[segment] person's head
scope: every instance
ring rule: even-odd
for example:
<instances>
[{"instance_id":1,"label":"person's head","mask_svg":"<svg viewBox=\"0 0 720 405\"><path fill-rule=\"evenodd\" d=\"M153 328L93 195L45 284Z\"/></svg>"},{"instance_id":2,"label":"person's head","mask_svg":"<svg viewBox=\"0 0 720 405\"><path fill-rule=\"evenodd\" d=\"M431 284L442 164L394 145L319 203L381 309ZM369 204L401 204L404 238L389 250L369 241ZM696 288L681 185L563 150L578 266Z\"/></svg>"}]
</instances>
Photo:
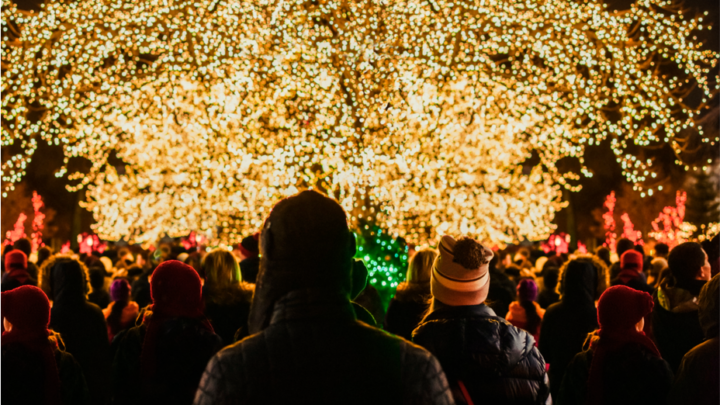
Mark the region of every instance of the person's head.
<instances>
[{"instance_id":1,"label":"person's head","mask_svg":"<svg viewBox=\"0 0 720 405\"><path fill-rule=\"evenodd\" d=\"M34 335L43 335L47 336L47 331L50 320L50 303L44 292L40 289L34 286L25 285L2 293L2 300L1 305L3 318L6 322L6 331L10 331L14 334L23 335L30 337Z\"/></svg>"},{"instance_id":2,"label":"person's head","mask_svg":"<svg viewBox=\"0 0 720 405\"><path fill-rule=\"evenodd\" d=\"M29 257L32 251L32 242L27 238L20 238L13 243L13 247L14 249L22 251L28 257Z\"/></svg>"},{"instance_id":3,"label":"person's head","mask_svg":"<svg viewBox=\"0 0 720 405\"><path fill-rule=\"evenodd\" d=\"M704 332L706 339L711 339L717 337L720 332L720 274L716 275L707 283L702 288L698 299L699 315L700 324Z\"/></svg>"},{"instance_id":4,"label":"person's head","mask_svg":"<svg viewBox=\"0 0 720 405\"><path fill-rule=\"evenodd\" d=\"M673 248L668 255L668 266L672 274L679 285L685 285L693 280L710 280L710 266L707 257L700 244L693 242L685 242Z\"/></svg>"},{"instance_id":5,"label":"person's head","mask_svg":"<svg viewBox=\"0 0 720 405\"><path fill-rule=\"evenodd\" d=\"M620 261L620 266L621 270L627 270L634 271L638 273L642 271L643 267L643 255L635 250L629 250L622 254Z\"/></svg>"},{"instance_id":6,"label":"person's head","mask_svg":"<svg viewBox=\"0 0 720 405\"><path fill-rule=\"evenodd\" d=\"M4 263L5 271L9 273L14 270L27 270L27 256L23 251L15 249L6 254Z\"/></svg>"},{"instance_id":7,"label":"person's head","mask_svg":"<svg viewBox=\"0 0 720 405\"><path fill-rule=\"evenodd\" d=\"M594 265L592 261L586 258L570 260L560 268L560 278L559 280L561 297L562 301L570 303L573 305L593 305L596 298L597 290L597 278Z\"/></svg>"},{"instance_id":8,"label":"person's head","mask_svg":"<svg viewBox=\"0 0 720 405\"><path fill-rule=\"evenodd\" d=\"M578 255L573 259L565 263L560 267L559 274L560 294L573 294L573 290L584 291L584 287L579 287L579 285L570 283L574 286L566 290L565 277L569 268L570 263L575 262L575 269L576 271L585 265L589 266L595 279L591 284L595 290L593 294L593 301L598 299L610 284L610 271L603 261L596 256L587 254L588 255ZM584 276L573 281L578 282L582 279L584 280Z\"/></svg>"},{"instance_id":9,"label":"person's head","mask_svg":"<svg viewBox=\"0 0 720 405\"><path fill-rule=\"evenodd\" d=\"M315 191L304 191L279 201L274 207L265 221L260 237L260 252L261 256L256 288L249 320L250 332L255 333L265 328L268 324L275 302L294 290L311 290L320 295L343 295L349 298L352 287L351 275L353 267L353 257L356 252L355 239L348 226L346 214L342 207L335 201Z\"/></svg>"},{"instance_id":10,"label":"person's head","mask_svg":"<svg viewBox=\"0 0 720 405\"><path fill-rule=\"evenodd\" d=\"M619 258L620 257L621 257L623 253L627 252L626 251L634 249L635 245L630 239L625 238L621 238L617 241L616 246L616 252Z\"/></svg>"},{"instance_id":11,"label":"person's head","mask_svg":"<svg viewBox=\"0 0 720 405\"><path fill-rule=\"evenodd\" d=\"M408 265L407 276L407 282L411 284L429 284L431 277L431 273L433 264L438 255L437 251L427 248L417 252Z\"/></svg>"},{"instance_id":12,"label":"person's head","mask_svg":"<svg viewBox=\"0 0 720 405\"><path fill-rule=\"evenodd\" d=\"M642 331L644 317L652 311L653 305L653 300L650 294L622 285L618 285L609 288L603 293L598 301L597 309L598 315L598 323L602 333L621 335L638 331Z\"/></svg>"},{"instance_id":13,"label":"person's head","mask_svg":"<svg viewBox=\"0 0 720 405\"><path fill-rule=\"evenodd\" d=\"M129 300L131 289L129 282L126 279L120 278L113 281L110 287L110 296L114 302L126 302Z\"/></svg>"},{"instance_id":14,"label":"person's head","mask_svg":"<svg viewBox=\"0 0 720 405\"><path fill-rule=\"evenodd\" d=\"M610 249L604 246L601 246L597 248L595 252L595 256L596 256L600 259L608 266L612 265L611 258L611 253Z\"/></svg>"},{"instance_id":15,"label":"person's head","mask_svg":"<svg viewBox=\"0 0 720 405\"><path fill-rule=\"evenodd\" d=\"M98 291L104 289L105 283L105 275L106 275L104 267L101 265L97 265L89 268L89 273L90 285L91 285L93 292Z\"/></svg>"},{"instance_id":16,"label":"person's head","mask_svg":"<svg viewBox=\"0 0 720 405\"><path fill-rule=\"evenodd\" d=\"M651 262L651 266L649 272L649 276L653 278L656 283L660 278L662 271L668 267L667 259L660 257L655 257Z\"/></svg>"},{"instance_id":17,"label":"person's head","mask_svg":"<svg viewBox=\"0 0 720 405\"><path fill-rule=\"evenodd\" d=\"M550 291L555 291L557 287L559 274L559 270L556 268L549 268L544 271L543 281L544 289Z\"/></svg>"},{"instance_id":18,"label":"person's head","mask_svg":"<svg viewBox=\"0 0 720 405\"><path fill-rule=\"evenodd\" d=\"M61 255L55 255L45 263L49 268L47 284L50 294L47 295L54 301L55 305L60 303L85 301L87 295L90 290L89 277L89 271L85 265L77 259L71 256ZM41 285L45 284L42 281Z\"/></svg>"},{"instance_id":19,"label":"person's head","mask_svg":"<svg viewBox=\"0 0 720 405\"><path fill-rule=\"evenodd\" d=\"M150 289L152 301L152 312L161 316L173 317L178 316L195 318L202 316L203 311L202 298L202 288L201 281L196 271L191 267L177 260L166 260L157 267L153 273L150 284Z\"/></svg>"},{"instance_id":20,"label":"person's head","mask_svg":"<svg viewBox=\"0 0 720 405\"><path fill-rule=\"evenodd\" d=\"M668 245L664 243L657 243L654 247L655 253L654 257L667 258L669 251L670 250Z\"/></svg>"},{"instance_id":21,"label":"person's head","mask_svg":"<svg viewBox=\"0 0 720 405\"><path fill-rule=\"evenodd\" d=\"M243 238L238 247L242 255L246 259L258 257L259 255L259 234L254 234Z\"/></svg>"},{"instance_id":22,"label":"person's head","mask_svg":"<svg viewBox=\"0 0 720 405\"><path fill-rule=\"evenodd\" d=\"M538 292L538 287L534 280L527 278L520 281L517 286L517 294L519 302L533 302L537 298Z\"/></svg>"},{"instance_id":23,"label":"person's head","mask_svg":"<svg viewBox=\"0 0 720 405\"><path fill-rule=\"evenodd\" d=\"M37 263L36 263L38 267L42 265L42 263L52 256L53 252L51 248L47 246L43 246L38 249L37 256Z\"/></svg>"},{"instance_id":24,"label":"person's head","mask_svg":"<svg viewBox=\"0 0 720 405\"><path fill-rule=\"evenodd\" d=\"M210 288L221 288L239 284L241 280L240 268L237 261L233 254L227 250L222 248L216 248L206 255L202 262L202 266L205 276L205 283Z\"/></svg>"},{"instance_id":25,"label":"person's head","mask_svg":"<svg viewBox=\"0 0 720 405\"><path fill-rule=\"evenodd\" d=\"M462 237L457 240L446 234L441 239L438 248L439 254L434 263L431 275L431 293L434 299L444 304L454 306L477 305L483 303L487 297L489 289L489 262L493 255L491 250L470 237Z\"/></svg>"}]
</instances>

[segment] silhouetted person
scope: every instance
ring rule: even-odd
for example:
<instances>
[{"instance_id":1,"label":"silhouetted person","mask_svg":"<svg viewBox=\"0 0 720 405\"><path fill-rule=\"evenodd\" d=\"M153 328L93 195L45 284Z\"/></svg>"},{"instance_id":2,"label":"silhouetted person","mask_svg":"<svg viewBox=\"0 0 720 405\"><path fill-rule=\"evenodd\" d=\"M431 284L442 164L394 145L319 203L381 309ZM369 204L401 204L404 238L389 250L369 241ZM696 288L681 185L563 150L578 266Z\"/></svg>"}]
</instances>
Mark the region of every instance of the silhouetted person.
<instances>
[{"instance_id":1,"label":"silhouetted person","mask_svg":"<svg viewBox=\"0 0 720 405\"><path fill-rule=\"evenodd\" d=\"M560 299L560 294L556 292L559 275L559 270L556 268L548 268L543 273L543 287L538 296L537 301L541 308L546 309L551 305L559 301Z\"/></svg>"},{"instance_id":2,"label":"silhouetted person","mask_svg":"<svg viewBox=\"0 0 720 405\"><path fill-rule=\"evenodd\" d=\"M260 269L249 321L250 336L218 353L208 364L196 396L195 404L285 404L289 403L410 404L452 403L445 376L435 358L425 350L386 332L357 321L350 300L355 242L353 234L348 228L346 214L338 203L314 191L305 191L281 201L275 205L265 222L260 237Z\"/></svg>"},{"instance_id":3,"label":"silhouetted person","mask_svg":"<svg viewBox=\"0 0 720 405\"><path fill-rule=\"evenodd\" d=\"M260 260L259 255L258 234L254 234L243 239L238 247L245 258L239 263L243 280L248 283L256 283L257 276L259 271L259 266Z\"/></svg>"},{"instance_id":4,"label":"silhouetted person","mask_svg":"<svg viewBox=\"0 0 720 405\"><path fill-rule=\"evenodd\" d=\"M652 405L665 403L666 397L672 383L673 375L666 361L662 359L654 343L643 333L644 319L652 310L653 304L650 294L622 285L607 288L598 301L598 319L600 327L589 339L589 347L574 357L565 374L557 401L561 405L565 404Z\"/></svg>"},{"instance_id":5,"label":"silhouetted person","mask_svg":"<svg viewBox=\"0 0 720 405\"><path fill-rule=\"evenodd\" d=\"M5 272L6 272L0 285L0 290L4 292L25 285L37 286L37 279L32 277L27 270L28 263L26 254L19 250L13 250L5 255Z\"/></svg>"},{"instance_id":6,"label":"silhouetted person","mask_svg":"<svg viewBox=\"0 0 720 405\"><path fill-rule=\"evenodd\" d=\"M410 261L407 272L406 281L399 284L394 297L390 300L385 321L385 330L411 340L412 332L420 322L429 305L430 293L430 278L432 266L438 253L431 249L424 249L416 253Z\"/></svg>"}]
</instances>

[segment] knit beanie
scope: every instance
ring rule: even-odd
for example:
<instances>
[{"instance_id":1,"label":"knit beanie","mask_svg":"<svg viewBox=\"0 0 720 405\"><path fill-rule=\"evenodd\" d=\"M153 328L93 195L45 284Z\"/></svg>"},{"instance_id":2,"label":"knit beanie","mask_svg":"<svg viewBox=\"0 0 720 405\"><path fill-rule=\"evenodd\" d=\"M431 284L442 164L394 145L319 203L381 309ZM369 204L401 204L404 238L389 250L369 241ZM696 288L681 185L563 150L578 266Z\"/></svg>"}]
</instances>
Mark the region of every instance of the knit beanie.
<instances>
[{"instance_id":1,"label":"knit beanie","mask_svg":"<svg viewBox=\"0 0 720 405\"><path fill-rule=\"evenodd\" d=\"M7 253L5 257L5 271L10 272L12 268L18 268L27 269L27 257L25 253L20 250L16 249Z\"/></svg>"},{"instance_id":2,"label":"knit beanie","mask_svg":"<svg viewBox=\"0 0 720 405\"><path fill-rule=\"evenodd\" d=\"M242 254L247 258L251 258L258 257L259 253L259 242L258 244L259 237L259 233L256 233L243 239L238 247Z\"/></svg>"},{"instance_id":3,"label":"knit beanie","mask_svg":"<svg viewBox=\"0 0 720 405\"><path fill-rule=\"evenodd\" d=\"M531 279L524 279L520 281L517 287L517 291L518 297L521 302L526 301L533 302L537 297L538 291L538 287L536 283Z\"/></svg>"},{"instance_id":4,"label":"knit beanie","mask_svg":"<svg viewBox=\"0 0 720 405\"><path fill-rule=\"evenodd\" d=\"M618 285L609 288L603 293L598 301L598 321L601 331L612 333L631 331L635 330L635 326L641 319L652 311L653 305L652 297L647 293L622 285Z\"/></svg>"},{"instance_id":5,"label":"knit beanie","mask_svg":"<svg viewBox=\"0 0 720 405\"><path fill-rule=\"evenodd\" d=\"M13 326L13 331L23 334L43 333L47 330L50 320L50 303L45 293L40 289L34 286L25 285L6 292L2 292L2 317L7 319Z\"/></svg>"},{"instance_id":6,"label":"knit beanie","mask_svg":"<svg viewBox=\"0 0 720 405\"><path fill-rule=\"evenodd\" d=\"M489 288L489 263L493 256L493 251L470 238L462 238L457 241L449 235L445 235L441 239L439 246L439 255L434 262L431 279L431 292L434 298L447 305L456 306L476 305L484 302L487 297Z\"/></svg>"},{"instance_id":7,"label":"knit beanie","mask_svg":"<svg viewBox=\"0 0 720 405\"><path fill-rule=\"evenodd\" d=\"M621 270L629 269L641 271L643 268L643 258L642 254L634 250L628 250L622 254L620 261L620 266Z\"/></svg>"},{"instance_id":8,"label":"knit beanie","mask_svg":"<svg viewBox=\"0 0 720 405\"><path fill-rule=\"evenodd\" d=\"M123 279L117 279L112 282L110 289L110 293L112 300L116 302L121 301L127 301L129 297L130 293L130 286L127 280Z\"/></svg>"},{"instance_id":9,"label":"knit beanie","mask_svg":"<svg viewBox=\"0 0 720 405\"><path fill-rule=\"evenodd\" d=\"M169 316L200 317L203 313L202 306L202 292L201 281L196 271L188 265L176 260L168 260L160 264L154 271L152 276L150 290L153 303L152 311L158 315Z\"/></svg>"}]
</instances>

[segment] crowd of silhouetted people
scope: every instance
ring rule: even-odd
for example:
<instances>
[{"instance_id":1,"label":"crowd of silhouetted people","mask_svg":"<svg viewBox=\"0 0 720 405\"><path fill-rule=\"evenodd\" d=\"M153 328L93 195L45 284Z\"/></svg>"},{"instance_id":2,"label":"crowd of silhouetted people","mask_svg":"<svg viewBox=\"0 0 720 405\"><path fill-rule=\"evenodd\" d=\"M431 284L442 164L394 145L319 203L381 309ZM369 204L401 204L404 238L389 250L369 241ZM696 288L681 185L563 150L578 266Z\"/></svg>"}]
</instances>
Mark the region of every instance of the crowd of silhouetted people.
<instances>
[{"instance_id":1,"label":"crowd of silhouetted people","mask_svg":"<svg viewBox=\"0 0 720 405\"><path fill-rule=\"evenodd\" d=\"M258 233L245 238L233 250L182 245L167 237L151 249L119 244L93 254L55 254L46 246L34 252L28 238L4 247L2 259L2 404L198 404L720 404L719 288L720 242L717 237L704 243L655 244L650 253L626 238L590 254L545 252L530 243L496 251L467 236L442 236L435 249L410 249L407 275L387 305L368 280L368 269L356 256L356 241L341 205L316 191L305 191L277 202Z\"/></svg>"}]
</instances>

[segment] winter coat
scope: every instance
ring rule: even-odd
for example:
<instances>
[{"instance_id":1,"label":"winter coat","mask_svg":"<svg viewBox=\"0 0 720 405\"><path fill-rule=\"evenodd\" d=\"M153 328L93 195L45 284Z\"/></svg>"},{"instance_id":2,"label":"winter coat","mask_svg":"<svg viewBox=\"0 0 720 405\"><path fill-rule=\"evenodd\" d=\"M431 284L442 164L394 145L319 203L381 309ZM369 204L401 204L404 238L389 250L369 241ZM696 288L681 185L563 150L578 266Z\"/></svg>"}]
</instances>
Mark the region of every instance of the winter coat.
<instances>
[{"instance_id":1,"label":"winter coat","mask_svg":"<svg viewBox=\"0 0 720 405\"><path fill-rule=\"evenodd\" d=\"M26 278L17 278L10 275L11 273L6 272L3 277L2 281L0 284L0 291L4 292L9 291L16 288L24 285L28 285L37 286L37 280L26 274Z\"/></svg>"},{"instance_id":2,"label":"winter coat","mask_svg":"<svg viewBox=\"0 0 720 405\"><path fill-rule=\"evenodd\" d=\"M644 405L658 405L665 404L667 395L672 383L673 375L667 362L655 356L645 347L636 343L629 343L618 351L607 355L603 369L603 403L609 405ZM594 349L588 349L577 354L568 366L561 385L556 403L560 405L578 405L587 403L588 382Z\"/></svg>"},{"instance_id":3,"label":"winter coat","mask_svg":"<svg viewBox=\"0 0 720 405\"><path fill-rule=\"evenodd\" d=\"M110 296L108 292L104 290L98 290L91 292L88 296L88 301L96 305L101 308L106 308L110 305L112 301Z\"/></svg>"},{"instance_id":4,"label":"winter coat","mask_svg":"<svg viewBox=\"0 0 720 405\"><path fill-rule=\"evenodd\" d=\"M400 338L356 320L351 304L346 297L314 294L304 290L296 290L287 294L275 303L270 324L267 328L221 351L208 364L195 399L195 405L269 404L451 404L452 400L445 376L438 362L429 352Z\"/></svg>"},{"instance_id":5,"label":"winter coat","mask_svg":"<svg viewBox=\"0 0 720 405\"><path fill-rule=\"evenodd\" d=\"M438 358L446 374L456 402L460 404L466 403L459 382L463 383L473 403L506 404L537 404L552 403L549 394L549 381L545 371L545 362L537 349L531 335L495 315L491 308L483 304L478 305L452 307L443 305L429 313L413 333L413 341L427 349Z\"/></svg>"},{"instance_id":6,"label":"winter coat","mask_svg":"<svg viewBox=\"0 0 720 405\"><path fill-rule=\"evenodd\" d=\"M215 291L207 288L203 288L203 298L205 305L205 315L209 319L216 334L222 338L224 347L235 342L234 337L236 332L241 328L246 328L252 297L252 291L242 289L238 286Z\"/></svg>"},{"instance_id":7,"label":"winter coat","mask_svg":"<svg viewBox=\"0 0 720 405\"><path fill-rule=\"evenodd\" d=\"M420 290L416 288L408 287L404 289L399 288L395 295L390 301L386 315L384 329L408 340L411 340L412 332L419 324L428 307L428 296L430 295L429 284L425 290Z\"/></svg>"},{"instance_id":8,"label":"winter coat","mask_svg":"<svg viewBox=\"0 0 720 405\"><path fill-rule=\"evenodd\" d=\"M510 303L516 299L516 286L513 280L499 270L491 269L490 272L490 285L487 300L487 305L500 317L504 318L508 311Z\"/></svg>"},{"instance_id":9,"label":"winter coat","mask_svg":"<svg viewBox=\"0 0 720 405\"><path fill-rule=\"evenodd\" d=\"M541 308L546 309L551 305L560 301L560 295L556 292L551 290L543 289L538 296L537 301Z\"/></svg>"},{"instance_id":10,"label":"winter coat","mask_svg":"<svg viewBox=\"0 0 720 405\"><path fill-rule=\"evenodd\" d=\"M552 305L546 310L541 326L540 339L538 347L549 367L549 376L553 397L557 397L566 367L577 353L581 352L587 335L592 332L598 327L596 310L594 300L597 278L593 264L579 262L575 265L569 265L563 278L564 288L564 294L559 302Z\"/></svg>"},{"instance_id":11,"label":"winter coat","mask_svg":"<svg viewBox=\"0 0 720 405\"><path fill-rule=\"evenodd\" d=\"M352 301L351 304L355 313L357 320L365 323L370 326L377 327L377 324L372 314L365 308L361 305Z\"/></svg>"},{"instance_id":12,"label":"winter coat","mask_svg":"<svg viewBox=\"0 0 720 405\"><path fill-rule=\"evenodd\" d=\"M27 349L20 343L13 343L2 347L2 388L0 396L0 403L18 405L45 404L45 391L42 383L45 377L44 362L41 354ZM54 355L60 382L60 388L62 403L66 405L85 405L90 404L90 398L88 388L81 368L72 355L59 348L55 348Z\"/></svg>"},{"instance_id":13,"label":"winter coat","mask_svg":"<svg viewBox=\"0 0 720 405\"><path fill-rule=\"evenodd\" d=\"M82 368L87 383L91 398L91 403L96 404L105 403L109 385L109 376L110 364L106 322L103 313L97 305L87 302L86 295L87 283L82 269L73 262L62 264L56 264L51 270L51 296L53 300L53 306L51 312L50 328L61 334L67 351L75 358Z\"/></svg>"},{"instance_id":14,"label":"winter coat","mask_svg":"<svg viewBox=\"0 0 720 405\"><path fill-rule=\"evenodd\" d=\"M527 314L525 308L517 301L515 301L510 304L508 313L505 318L506 320L516 327L524 330L532 334L537 346L537 342L539 342L541 323L538 323L537 327L533 330L528 330L527 325ZM546 312L537 302L533 302L536 311L541 320Z\"/></svg>"},{"instance_id":15,"label":"winter coat","mask_svg":"<svg viewBox=\"0 0 720 405\"><path fill-rule=\"evenodd\" d=\"M162 326L156 347L156 380L147 382L143 377L141 357L147 329L146 322L122 332L115 337L118 344L112 367L113 387L112 404L175 404L179 405L192 403L200 379L209 359L222 347L221 338L203 327L200 320L181 317L166 321ZM146 390L146 384L155 388Z\"/></svg>"},{"instance_id":16,"label":"winter coat","mask_svg":"<svg viewBox=\"0 0 720 405\"><path fill-rule=\"evenodd\" d=\"M109 341L111 342L116 334L130 327L134 326L136 318L138 317L139 307L134 301L129 301L120 314L120 326L118 330L113 332L111 326L108 324L107 328ZM102 312L106 320L110 315L115 304L115 302L111 302Z\"/></svg>"},{"instance_id":17,"label":"winter coat","mask_svg":"<svg viewBox=\"0 0 720 405\"><path fill-rule=\"evenodd\" d=\"M669 363L672 370L676 372L684 355L694 347L703 342L704 336L698 317L697 297L702 286L706 282L698 280L686 289L677 287L670 287L665 283L654 293L654 307L652 315L652 325L655 342L664 359Z\"/></svg>"},{"instance_id":18,"label":"winter coat","mask_svg":"<svg viewBox=\"0 0 720 405\"><path fill-rule=\"evenodd\" d=\"M642 278L638 277L630 280L627 282L623 282L620 278L616 278L611 281L611 286L620 285L624 285L628 287L632 288L638 291L642 291L652 295L654 292L654 288L648 285Z\"/></svg>"}]
</instances>

